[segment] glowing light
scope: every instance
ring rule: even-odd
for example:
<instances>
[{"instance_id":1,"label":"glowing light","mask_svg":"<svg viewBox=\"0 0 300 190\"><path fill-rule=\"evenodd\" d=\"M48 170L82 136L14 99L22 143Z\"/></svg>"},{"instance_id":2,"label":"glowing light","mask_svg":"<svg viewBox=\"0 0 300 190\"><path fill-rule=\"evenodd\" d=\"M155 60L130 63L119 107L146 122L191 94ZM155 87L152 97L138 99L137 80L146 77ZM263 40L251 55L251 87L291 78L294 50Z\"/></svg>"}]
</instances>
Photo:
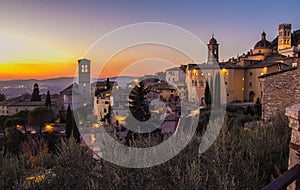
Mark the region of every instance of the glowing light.
<instances>
[{"instance_id":1,"label":"glowing light","mask_svg":"<svg viewBox=\"0 0 300 190\"><path fill-rule=\"evenodd\" d=\"M244 91L244 88L242 88L242 91Z\"/></svg>"},{"instance_id":2,"label":"glowing light","mask_svg":"<svg viewBox=\"0 0 300 190\"><path fill-rule=\"evenodd\" d=\"M44 131L47 132L52 132L54 128L52 125L48 124L44 127Z\"/></svg>"},{"instance_id":3,"label":"glowing light","mask_svg":"<svg viewBox=\"0 0 300 190\"><path fill-rule=\"evenodd\" d=\"M94 125L93 123L93 128L99 128L101 126L97 123L95 123Z\"/></svg>"},{"instance_id":4,"label":"glowing light","mask_svg":"<svg viewBox=\"0 0 300 190\"><path fill-rule=\"evenodd\" d=\"M244 81L245 80L243 76L242 80Z\"/></svg>"},{"instance_id":5,"label":"glowing light","mask_svg":"<svg viewBox=\"0 0 300 190\"><path fill-rule=\"evenodd\" d=\"M16 125L16 129L21 129L23 127L20 125Z\"/></svg>"}]
</instances>

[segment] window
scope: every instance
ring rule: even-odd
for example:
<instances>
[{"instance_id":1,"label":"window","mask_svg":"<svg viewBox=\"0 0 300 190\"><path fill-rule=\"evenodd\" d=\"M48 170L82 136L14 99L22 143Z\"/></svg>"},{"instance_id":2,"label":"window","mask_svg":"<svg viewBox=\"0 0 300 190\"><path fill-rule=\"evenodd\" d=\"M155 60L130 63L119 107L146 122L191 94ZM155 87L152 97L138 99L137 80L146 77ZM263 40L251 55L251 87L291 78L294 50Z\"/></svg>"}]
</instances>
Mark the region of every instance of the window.
<instances>
[{"instance_id":1,"label":"window","mask_svg":"<svg viewBox=\"0 0 300 190\"><path fill-rule=\"evenodd\" d=\"M248 73L251 75L249 76L252 76L252 72Z\"/></svg>"},{"instance_id":2,"label":"window","mask_svg":"<svg viewBox=\"0 0 300 190\"><path fill-rule=\"evenodd\" d=\"M109 104L109 101L105 101L105 104Z\"/></svg>"},{"instance_id":3,"label":"window","mask_svg":"<svg viewBox=\"0 0 300 190\"><path fill-rule=\"evenodd\" d=\"M88 72L88 65L82 65L81 68L81 72L83 73Z\"/></svg>"},{"instance_id":4,"label":"window","mask_svg":"<svg viewBox=\"0 0 300 190\"><path fill-rule=\"evenodd\" d=\"M201 79L200 84L200 86L204 86L204 83Z\"/></svg>"},{"instance_id":5,"label":"window","mask_svg":"<svg viewBox=\"0 0 300 190\"><path fill-rule=\"evenodd\" d=\"M118 111L116 111L116 115L118 115Z\"/></svg>"},{"instance_id":6,"label":"window","mask_svg":"<svg viewBox=\"0 0 300 190\"><path fill-rule=\"evenodd\" d=\"M252 82L250 82L249 85L249 87L252 87Z\"/></svg>"},{"instance_id":7,"label":"window","mask_svg":"<svg viewBox=\"0 0 300 190\"><path fill-rule=\"evenodd\" d=\"M16 112L18 112L18 109L16 109Z\"/></svg>"},{"instance_id":8,"label":"window","mask_svg":"<svg viewBox=\"0 0 300 190\"><path fill-rule=\"evenodd\" d=\"M229 96L229 94L226 95Z\"/></svg>"},{"instance_id":9,"label":"window","mask_svg":"<svg viewBox=\"0 0 300 190\"><path fill-rule=\"evenodd\" d=\"M227 83L229 82L225 82L225 85L229 84Z\"/></svg>"},{"instance_id":10,"label":"window","mask_svg":"<svg viewBox=\"0 0 300 190\"><path fill-rule=\"evenodd\" d=\"M99 104L99 100L97 98L96 103L97 104Z\"/></svg>"},{"instance_id":11,"label":"window","mask_svg":"<svg viewBox=\"0 0 300 190\"><path fill-rule=\"evenodd\" d=\"M107 109L105 107L103 111L105 112L103 113L107 113Z\"/></svg>"}]
</instances>

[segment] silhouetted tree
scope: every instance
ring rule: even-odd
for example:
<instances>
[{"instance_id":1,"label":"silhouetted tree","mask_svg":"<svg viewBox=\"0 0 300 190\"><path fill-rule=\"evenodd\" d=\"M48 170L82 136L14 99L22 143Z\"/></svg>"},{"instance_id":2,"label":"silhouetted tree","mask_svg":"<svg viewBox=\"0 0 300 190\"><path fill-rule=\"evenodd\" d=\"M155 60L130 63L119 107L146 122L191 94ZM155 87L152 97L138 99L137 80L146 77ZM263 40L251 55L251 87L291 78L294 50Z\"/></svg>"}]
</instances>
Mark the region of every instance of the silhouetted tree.
<instances>
[{"instance_id":1,"label":"silhouetted tree","mask_svg":"<svg viewBox=\"0 0 300 190\"><path fill-rule=\"evenodd\" d=\"M261 98L257 98L257 99L254 109L255 107L255 112L260 118L262 115L262 105L260 99Z\"/></svg>"},{"instance_id":2,"label":"silhouetted tree","mask_svg":"<svg viewBox=\"0 0 300 190\"><path fill-rule=\"evenodd\" d=\"M30 111L28 118L29 122L29 124L38 129L40 134L42 133L42 129L45 123L51 122L53 120L54 116L52 110L48 108L44 107L39 107Z\"/></svg>"},{"instance_id":3,"label":"silhouetted tree","mask_svg":"<svg viewBox=\"0 0 300 190\"><path fill-rule=\"evenodd\" d=\"M106 83L106 88L107 90L111 90L110 80L111 79L107 78Z\"/></svg>"},{"instance_id":4,"label":"silhouetted tree","mask_svg":"<svg viewBox=\"0 0 300 190\"><path fill-rule=\"evenodd\" d=\"M6 99L6 98L5 94L0 94L0 101L5 101Z\"/></svg>"},{"instance_id":5,"label":"silhouetted tree","mask_svg":"<svg viewBox=\"0 0 300 190\"><path fill-rule=\"evenodd\" d=\"M4 122L5 133L6 139L5 152L7 151L11 153L17 154L20 152L20 148L19 146L24 139L24 137L22 133L18 130L16 126L19 125L25 126L26 121L24 119L20 118L10 118ZM26 133L26 130L25 131Z\"/></svg>"},{"instance_id":6,"label":"silhouetted tree","mask_svg":"<svg viewBox=\"0 0 300 190\"><path fill-rule=\"evenodd\" d=\"M149 106L147 100L146 101L146 96L150 91L150 87L145 85L146 84L142 81L141 81L133 88L129 96L129 107L132 114L137 120L141 121L145 121L149 119L151 115L149 110Z\"/></svg>"},{"instance_id":7,"label":"silhouetted tree","mask_svg":"<svg viewBox=\"0 0 300 190\"><path fill-rule=\"evenodd\" d=\"M217 108L219 108L221 103L221 99L220 94L221 94L220 79L220 75L219 71L216 75L215 80L215 85L214 100L214 106Z\"/></svg>"},{"instance_id":8,"label":"silhouetted tree","mask_svg":"<svg viewBox=\"0 0 300 190\"><path fill-rule=\"evenodd\" d=\"M67 109L66 122L66 137L69 138L70 138L72 131L73 126L72 123L73 117L72 112L70 106L70 104Z\"/></svg>"},{"instance_id":9,"label":"silhouetted tree","mask_svg":"<svg viewBox=\"0 0 300 190\"><path fill-rule=\"evenodd\" d=\"M45 105L47 108L51 108L51 99L49 89L47 92Z\"/></svg>"},{"instance_id":10,"label":"silhouetted tree","mask_svg":"<svg viewBox=\"0 0 300 190\"><path fill-rule=\"evenodd\" d=\"M34 86L33 93L32 94L31 101L41 101L41 98L39 94L39 88L37 83L35 83Z\"/></svg>"},{"instance_id":11,"label":"silhouetted tree","mask_svg":"<svg viewBox=\"0 0 300 190\"><path fill-rule=\"evenodd\" d=\"M208 80L206 80L205 93L205 104L208 106L212 105L211 104L211 94L209 85Z\"/></svg>"},{"instance_id":12,"label":"silhouetted tree","mask_svg":"<svg viewBox=\"0 0 300 190\"><path fill-rule=\"evenodd\" d=\"M74 116L70 107L69 105L67 109L66 124L66 136L67 138L74 137L74 140L75 138L77 142L80 142L80 133L76 124L76 122Z\"/></svg>"}]
</instances>

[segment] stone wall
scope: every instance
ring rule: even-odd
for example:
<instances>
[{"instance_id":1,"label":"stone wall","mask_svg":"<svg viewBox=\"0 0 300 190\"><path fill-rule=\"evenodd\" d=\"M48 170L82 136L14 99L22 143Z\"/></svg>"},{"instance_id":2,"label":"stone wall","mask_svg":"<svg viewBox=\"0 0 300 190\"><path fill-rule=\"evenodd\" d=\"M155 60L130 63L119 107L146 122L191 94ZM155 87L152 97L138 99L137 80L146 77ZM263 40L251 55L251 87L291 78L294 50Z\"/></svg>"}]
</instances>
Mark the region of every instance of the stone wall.
<instances>
[{"instance_id":1,"label":"stone wall","mask_svg":"<svg viewBox=\"0 0 300 190\"><path fill-rule=\"evenodd\" d=\"M286 112L285 114L287 117L289 121L289 127L292 129L291 134L290 146L289 161L289 169L296 165L297 164L299 164L299 157L297 154L297 152L300 148L300 122L299 124L300 116L300 104L297 104L290 107L286 108ZM290 185L287 189L289 190L300 189L299 184L299 179L298 179Z\"/></svg>"},{"instance_id":2,"label":"stone wall","mask_svg":"<svg viewBox=\"0 0 300 190\"><path fill-rule=\"evenodd\" d=\"M278 112L285 112L286 108L295 104L300 103L300 72L299 61L298 63L298 68L293 68L287 71L282 71L272 74L268 74L261 78L260 79L262 86L262 99L263 119L268 120L270 116L275 114Z\"/></svg>"}]
</instances>

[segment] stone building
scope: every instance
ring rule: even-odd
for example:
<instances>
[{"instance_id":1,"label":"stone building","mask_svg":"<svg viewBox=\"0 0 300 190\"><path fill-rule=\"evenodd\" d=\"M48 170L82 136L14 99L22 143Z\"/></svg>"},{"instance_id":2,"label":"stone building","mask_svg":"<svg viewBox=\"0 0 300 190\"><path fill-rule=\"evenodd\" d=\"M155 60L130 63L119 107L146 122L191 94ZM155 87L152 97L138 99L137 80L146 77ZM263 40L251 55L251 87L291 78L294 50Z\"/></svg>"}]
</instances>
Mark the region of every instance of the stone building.
<instances>
[{"instance_id":1,"label":"stone building","mask_svg":"<svg viewBox=\"0 0 300 190\"><path fill-rule=\"evenodd\" d=\"M222 97L221 102L245 101L250 102L255 102L259 97L261 100L262 90L258 77L265 74L279 71L291 67L290 62L286 63L285 64L287 57L274 52L272 45L266 38L266 33L262 32L261 38L248 53L229 60L225 62L218 62L218 41L213 37L211 38L208 45L208 58L207 63L197 64L188 64L186 71L186 80L188 95L188 100L191 102L196 101L199 97L199 101L203 101L204 97L204 93L206 85L206 81L214 80L216 73L220 73L223 81L225 85L223 90L227 91L223 93L227 97Z\"/></svg>"},{"instance_id":2,"label":"stone building","mask_svg":"<svg viewBox=\"0 0 300 190\"><path fill-rule=\"evenodd\" d=\"M295 104L300 103L300 73L299 60L294 59L296 64L297 62L297 66L284 70L267 74L259 77L259 79L262 85L262 109L263 119L267 120L268 119L277 112L284 112L286 108Z\"/></svg>"}]
</instances>

